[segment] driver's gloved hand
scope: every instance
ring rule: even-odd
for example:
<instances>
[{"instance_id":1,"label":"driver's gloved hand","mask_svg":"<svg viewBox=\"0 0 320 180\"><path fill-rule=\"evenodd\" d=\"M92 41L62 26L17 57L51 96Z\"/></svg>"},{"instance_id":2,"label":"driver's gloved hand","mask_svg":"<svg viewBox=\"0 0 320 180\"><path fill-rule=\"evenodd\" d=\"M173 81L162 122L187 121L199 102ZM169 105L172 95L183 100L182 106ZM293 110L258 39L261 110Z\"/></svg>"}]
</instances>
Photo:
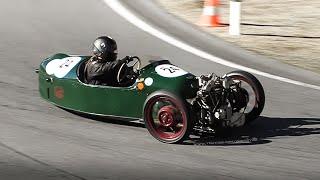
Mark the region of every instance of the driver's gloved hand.
<instances>
[{"instance_id":1,"label":"driver's gloved hand","mask_svg":"<svg viewBox=\"0 0 320 180\"><path fill-rule=\"evenodd\" d=\"M127 56L120 60L121 63L128 63L130 61L131 57L129 56Z\"/></svg>"}]
</instances>

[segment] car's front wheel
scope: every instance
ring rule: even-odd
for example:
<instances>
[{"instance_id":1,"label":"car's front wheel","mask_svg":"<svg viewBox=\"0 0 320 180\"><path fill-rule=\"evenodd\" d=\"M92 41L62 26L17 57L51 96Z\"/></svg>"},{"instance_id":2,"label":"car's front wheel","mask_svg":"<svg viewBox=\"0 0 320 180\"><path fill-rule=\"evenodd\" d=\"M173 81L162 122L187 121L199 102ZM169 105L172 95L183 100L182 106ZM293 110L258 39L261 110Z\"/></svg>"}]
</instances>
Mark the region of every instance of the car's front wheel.
<instances>
[{"instance_id":1,"label":"car's front wheel","mask_svg":"<svg viewBox=\"0 0 320 180\"><path fill-rule=\"evenodd\" d=\"M165 92L156 92L158 93L151 94L146 101L144 108L144 118L145 124L148 130L152 136L162 142L167 143L182 143L185 139L189 137L190 132L192 128L192 122L189 117L186 105L183 100L169 93Z\"/></svg>"}]
</instances>

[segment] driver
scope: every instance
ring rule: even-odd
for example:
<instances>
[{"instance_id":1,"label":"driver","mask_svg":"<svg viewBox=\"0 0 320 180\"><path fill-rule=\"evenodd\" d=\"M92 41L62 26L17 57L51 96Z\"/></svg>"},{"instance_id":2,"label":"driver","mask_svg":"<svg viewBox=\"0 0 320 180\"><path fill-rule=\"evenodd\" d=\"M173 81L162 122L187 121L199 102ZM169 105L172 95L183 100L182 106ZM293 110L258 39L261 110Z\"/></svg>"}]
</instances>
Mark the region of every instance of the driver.
<instances>
[{"instance_id":1,"label":"driver","mask_svg":"<svg viewBox=\"0 0 320 180\"><path fill-rule=\"evenodd\" d=\"M115 40L108 36L101 36L96 39L93 44L93 56L87 61L84 72L85 74L85 83L95 85L120 86L116 79L117 72L122 64L129 60L129 57L127 56L121 60L117 60L117 45Z\"/></svg>"}]
</instances>

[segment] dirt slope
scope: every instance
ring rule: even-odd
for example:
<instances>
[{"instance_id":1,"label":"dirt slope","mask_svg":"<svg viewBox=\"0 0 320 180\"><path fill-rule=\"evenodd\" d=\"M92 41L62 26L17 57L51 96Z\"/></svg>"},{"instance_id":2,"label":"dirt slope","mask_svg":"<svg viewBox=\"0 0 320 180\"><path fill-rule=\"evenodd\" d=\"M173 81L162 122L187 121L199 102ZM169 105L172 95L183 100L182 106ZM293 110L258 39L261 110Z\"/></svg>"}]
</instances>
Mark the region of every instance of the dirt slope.
<instances>
[{"instance_id":1,"label":"dirt slope","mask_svg":"<svg viewBox=\"0 0 320 180\"><path fill-rule=\"evenodd\" d=\"M242 3L242 24L241 28L242 34L240 37L233 37L229 35L227 26L215 28L201 28L227 41L232 42L239 46L249 50L281 61L290 64L320 73L320 59L319 55L320 47L320 0L301 1L297 0L284 0L274 1L262 0L258 1L254 0L244 0ZM178 16L183 19L192 23L197 23L202 12L203 1L199 0L157 0L159 4L173 14ZM221 0L220 13L222 23L228 24L229 10L229 1Z\"/></svg>"}]
</instances>

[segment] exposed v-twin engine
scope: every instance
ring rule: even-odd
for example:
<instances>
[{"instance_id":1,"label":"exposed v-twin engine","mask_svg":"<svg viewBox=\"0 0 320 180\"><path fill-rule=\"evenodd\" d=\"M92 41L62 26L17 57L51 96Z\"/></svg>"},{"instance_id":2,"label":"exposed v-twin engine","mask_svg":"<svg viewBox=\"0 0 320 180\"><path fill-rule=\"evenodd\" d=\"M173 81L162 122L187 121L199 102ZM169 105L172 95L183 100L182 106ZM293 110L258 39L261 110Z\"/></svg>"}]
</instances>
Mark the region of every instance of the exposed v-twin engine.
<instances>
[{"instance_id":1,"label":"exposed v-twin engine","mask_svg":"<svg viewBox=\"0 0 320 180\"><path fill-rule=\"evenodd\" d=\"M226 76L224 77L220 77L213 74L202 76L198 77L199 83L199 89L197 93L197 97L194 104L197 104L200 109L200 122L201 126L205 126L213 129L218 126L223 127L239 127L245 125L245 114L241 110L245 109L248 99L245 93L241 88L241 83L237 82Z\"/></svg>"}]
</instances>

